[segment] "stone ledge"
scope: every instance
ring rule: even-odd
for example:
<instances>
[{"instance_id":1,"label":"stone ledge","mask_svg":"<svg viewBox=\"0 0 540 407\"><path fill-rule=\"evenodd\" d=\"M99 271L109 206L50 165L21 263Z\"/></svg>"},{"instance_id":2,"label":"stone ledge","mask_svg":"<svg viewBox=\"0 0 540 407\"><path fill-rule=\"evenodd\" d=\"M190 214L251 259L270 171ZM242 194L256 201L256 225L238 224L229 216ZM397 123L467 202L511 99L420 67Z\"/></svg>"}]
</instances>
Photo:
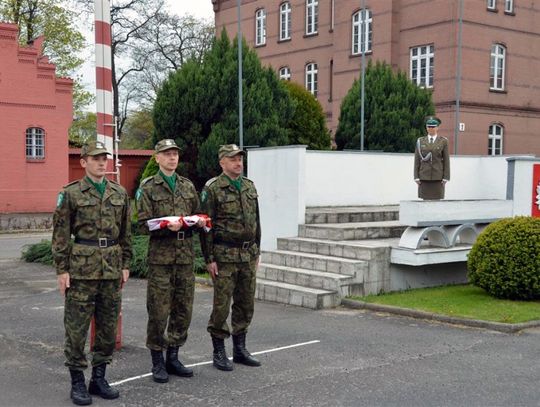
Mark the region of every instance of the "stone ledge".
<instances>
[{"instance_id":1,"label":"stone ledge","mask_svg":"<svg viewBox=\"0 0 540 407\"><path fill-rule=\"evenodd\" d=\"M492 330L507 333L516 333L526 329L540 327L540 320L530 321L525 323L507 324L495 322L454 317L439 314L387 305L369 303L361 301L348 299L342 299L341 304L342 306L355 309L366 309L378 312L386 312L392 314L414 318L441 322L455 325L459 325Z\"/></svg>"},{"instance_id":2,"label":"stone ledge","mask_svg":"<svg viewBox=\"0 0 540 407\"><path fill-rule=\"evenodd\" d=\"M460 245L448 249L434 248L436 247L430 248L410 249L398 247L393 247L391 250L391 257L390 262L393 264L400 264L412 266L418 266L434 264L446 263L467 262L467 257L472 247L471 245Z\"/></svg>"}]
</instances>

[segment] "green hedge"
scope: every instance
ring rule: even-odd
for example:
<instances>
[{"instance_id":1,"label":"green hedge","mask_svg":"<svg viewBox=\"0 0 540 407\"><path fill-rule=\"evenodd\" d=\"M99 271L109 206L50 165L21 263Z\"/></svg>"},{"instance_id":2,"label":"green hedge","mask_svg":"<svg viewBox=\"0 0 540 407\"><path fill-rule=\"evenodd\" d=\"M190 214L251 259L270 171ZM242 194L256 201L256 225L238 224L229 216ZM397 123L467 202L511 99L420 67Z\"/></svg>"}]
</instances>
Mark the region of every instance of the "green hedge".
<instances>
[{"instance_id":1,"label":"green hedge","mask_svg":"<svg viewBox=\"0 0 540 407\"><path fill-rule=\"evenodd\" d=\"M516 217L500 220L491 224L480 234L469 255L468 260L469 279L471 283L484 289L493 296L500 298L527 300L540 299L540 218L524 217Z\"/></svg>"},{"instance_id":2,"label":"green hedge","mask_svg":"<svg viewBox=\"0 0 540 407\"><path fill-rule=\"evenodd\" d=\"M130 275L133 277L146 278L148 273L147 254L149 237L142 235L134 235L132 241L133 256L130 266ZM22 254L22 259L28 262L42 263L49 265L53 264L51 241L47 240L43 240L39 243L26 246ZM194 268L196 274L202 274L206 273L206 268L204 259L201 250L198 236L193 237L195 253Z\"/></svg>"}]
</instances>

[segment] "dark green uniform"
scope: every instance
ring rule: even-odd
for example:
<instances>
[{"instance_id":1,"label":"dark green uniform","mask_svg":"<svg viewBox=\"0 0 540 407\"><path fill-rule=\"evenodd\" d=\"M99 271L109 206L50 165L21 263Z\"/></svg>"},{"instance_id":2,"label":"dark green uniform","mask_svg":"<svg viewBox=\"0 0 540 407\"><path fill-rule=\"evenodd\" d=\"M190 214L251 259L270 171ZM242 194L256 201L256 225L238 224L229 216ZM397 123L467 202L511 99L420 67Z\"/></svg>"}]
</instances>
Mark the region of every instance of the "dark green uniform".
<instances>
[{"instance_id":1,"label":"dark green uniform","mask_svg":"<svg viewBox=\"0 0 540 407\"><path fill-rule=\"evenodd\" d=\"M214 297L213 310L206 330L214 337L224 339L231 335L245 334L252 319L254 308L254 296L256 284L256 270L259 253L261 234L257 191L252 181L244 177L240 177L236 185L224 174L207 181L202 193L202 211L212 219L213 229L208 233L201 234L202 249L207 263L217 262L218 274L214 282ZM231 306L231 299L235 300L232 306L232 333L227 324L227 320Z\"/></svg>"},{"instance_id":2,"label":"dark green uniform","mask_svg":"<svg viewBox=\"0 0 540 407\"><path fill-rule=\"evenodd\" d=\"M110 363L115 344L117 321L121 300L121 269L129 269L131 257L131 232L129 199L124 187L110 181L105 181L105 188L102 196L87 177L66 185L58 197L57 207L53 219L54 226L52 247L57 274L70 273L70 288L66 290L64 320L66 335L65 348L66 364L70 369L81 370L87 367L84 348L91 317L95 315L96 331L92 362L92 366L99 366L105 363ZM72 235L75 239L71 245Z\"/></svg>"},{"instance_id":3,"label":"dark green uniform","mask_svg":"<svg viewBox=\"0 0 540 407\"><path fill-rule=\"evenodd\" d=\"M160 351L172 347L182 346L186 341L192 314L195 279L193 269L194 253L191 230L175 232L165 229L149 232L146 223L148 219L170 216L185 216L197 214L200 210L198 194L193 184L187 179L175 174L176 178L174 192L161 174L144 179L137 194L138 217L141 230L150 234L150 242L148 254L149 269L147 295L148 324L147 329L147 347L152 350Z\"/></svg>"}]
</instances>

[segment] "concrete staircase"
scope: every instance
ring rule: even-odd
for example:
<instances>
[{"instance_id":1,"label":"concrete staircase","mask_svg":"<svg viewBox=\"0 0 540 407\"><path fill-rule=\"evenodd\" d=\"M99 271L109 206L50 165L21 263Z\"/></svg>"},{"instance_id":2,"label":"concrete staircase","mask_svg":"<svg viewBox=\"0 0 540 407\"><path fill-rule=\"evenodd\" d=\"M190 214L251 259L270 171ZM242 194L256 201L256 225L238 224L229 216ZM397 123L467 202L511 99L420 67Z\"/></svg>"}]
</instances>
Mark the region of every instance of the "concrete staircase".
<instances>
[{"instance_id":1,"label":"concrete staircase","mask_svg":"<svg viewBox=\"0 0 540 407\"><path fill-rule=\"evenodd\" d=\"M396 244L405 228L398 223L398 206L378 206L374 207L334 207L306 208L306 224L299 225L299 237L277 239L277 250L263 252L257 276L256 298L263 300L283 303L315 309L334 307L340 304L342 298L352 295L364 295L378 292L382 289L386 289L389 283L390 246Z\"/></svg>"}]
</instances>

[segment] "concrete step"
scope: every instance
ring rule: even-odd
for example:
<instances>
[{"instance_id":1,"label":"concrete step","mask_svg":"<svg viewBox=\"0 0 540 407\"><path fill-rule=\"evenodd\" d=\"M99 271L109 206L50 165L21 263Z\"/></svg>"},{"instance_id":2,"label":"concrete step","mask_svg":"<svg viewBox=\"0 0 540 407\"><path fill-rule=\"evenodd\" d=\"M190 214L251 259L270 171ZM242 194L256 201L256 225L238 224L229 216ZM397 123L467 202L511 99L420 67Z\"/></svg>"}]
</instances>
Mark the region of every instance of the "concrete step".
<instances>
[{"instance_id":1,"label":"concrete step","mask_svg":"<svg viewBox=\"0 0 540 407\"><path fill-rule=\"evenodd\" d=\"M306 207L305 224L343 223L362 222L368 222L387 221L398 220L399 216L399 205L386 205L384 206L367 206L345 207Z\"/></svg>"},{"instance_id":2,"label":"concrete step","mask_svg":"<svg viewBox=\"0 0 540 407\"><path fill-rule=\"evenodd\" d=\"M318 309L335 307L339 305L341 301L340 294L336 291L324 290L299 286L297 285L257 278L255 297L260 300L276 302L304 307L314 309Z\"/></svg>"},{"instance_id":3,"label":"concrete step","mask_svg":"<svg viewBox=\"0 0 540 407\"><path fill-rule=\"evenodd\" d=\"M307 238L331 240L337 241L350 240L379 239L399 237L407 227L400 224L399 221L383 221L381 222L342 223L324 224L313 224L299 225L299 237Z\"/></svg>"},{"instance_id":4,"label":"concrete step","mask_svg":"<svg viewBox=\"0 0 540 407\"><path fill-rule=\"evenodd\" d=\"M363 276L368 270L368 261L335 257L313 254L296 252L292 251L276 250L274 251L262 251L261 258L262 263L311 270L354 276L358 282L363 282Z\"/></svg>"},{"instance_id":5,"label":"concrete step","mask_svg":"<svg viewBox=\"0 0 540 407\"><path fill-rule=\"evenodd\" d=\"M340 296L345 297L351 295L360 295L363 293L362 284L355 282L353 276L312 270L267 264L261 263L257 271L257 278L302 286L307 287L339 292Z\"/></svg>"},{"instance_id":6,"label":"concrete step","mask_svg":"<svg viewBox=\"0 0 540 407\"><path fill-rule=\"evenodd\" d=\"M387 260L392 246L397 246L400 238L361 240L339 241L325 240L295 237L293 238L277 238L277 245L278 250L292 251L353 259L370 261L375 260L380 261Z\"/></svg>"}]
</instances>

